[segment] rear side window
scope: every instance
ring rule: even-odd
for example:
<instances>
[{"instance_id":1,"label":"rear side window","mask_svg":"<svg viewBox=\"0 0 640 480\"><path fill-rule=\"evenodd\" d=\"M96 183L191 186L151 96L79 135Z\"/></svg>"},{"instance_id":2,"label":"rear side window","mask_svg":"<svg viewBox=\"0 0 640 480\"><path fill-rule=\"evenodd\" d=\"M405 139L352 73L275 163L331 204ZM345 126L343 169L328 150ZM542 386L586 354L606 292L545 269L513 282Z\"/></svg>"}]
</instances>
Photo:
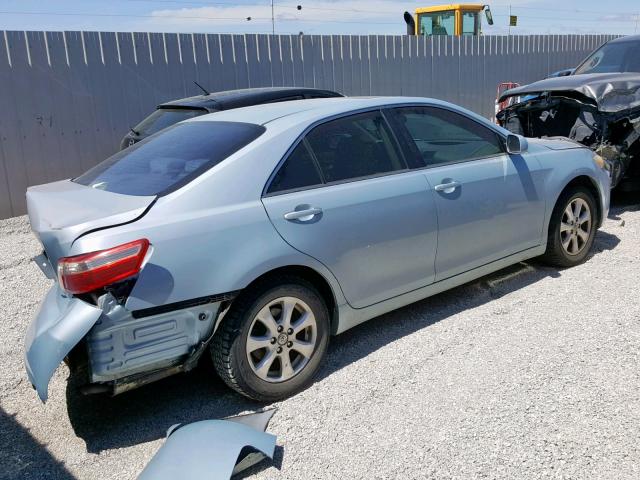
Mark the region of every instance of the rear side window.
<instances>
[{"instance_id":1,"label":"rear side window","mask_svg":"<svg viewBox=\"0 0 640 480\"><path fill-rule=\"evenodd\" d=\"M327 183L347 180L401 170L406 168L403 159L397 149L391 133L381 113L377 111L355 115L331 121L321 125L312 130L306 138Z\"/></svg>"},{"instance_id":2,"label":"rear side window","mask_svg":"<svg viewBox=\"0 0 640 480\"><path fill-rule=\"evenodd\" d=\"M144 196L151 195L161 195L179 188L225 159L257 138L265 131L264 127L253 124L234 122L197 121L176 125L114 155L75 179L76 183L116 193Z\"/></svg>"},{"instance_id":3,"label":"rear side window","mask_svg":"<svg viewBox=\"0 0 640 480\"><path fill-rule=\"evenodd\" d=\"M499 136L492 130L467 117L444 109L429 107L406 107L392 109L396 121L405 127L426 165L431 165L464 161L498 155L504 152Z\"/></svg>"},{"instance_id":4,"label":"rear side window","mask_svg":"<svg viewBox=\"0 0 640 480\"><path fill-rule=\"evenodd\" d=\"M208 113L207 110L201 109L173 108L159 108L132 129L140 135L148 136L166 128L179 122L185 120Z\"/></svg>"},{"instance_id":5,"label":"rear side window","mask_svg":"<svg viewBox=\"0 0 640 480\"><path fill-rule=\"evenodd\" d=\"M306 142L302 141L298 145L287 159L273 179L267 193L272 193L303 188L317 185L322 183L321 177L310 152L307 147Z\"/></svg>"}]
</instances>

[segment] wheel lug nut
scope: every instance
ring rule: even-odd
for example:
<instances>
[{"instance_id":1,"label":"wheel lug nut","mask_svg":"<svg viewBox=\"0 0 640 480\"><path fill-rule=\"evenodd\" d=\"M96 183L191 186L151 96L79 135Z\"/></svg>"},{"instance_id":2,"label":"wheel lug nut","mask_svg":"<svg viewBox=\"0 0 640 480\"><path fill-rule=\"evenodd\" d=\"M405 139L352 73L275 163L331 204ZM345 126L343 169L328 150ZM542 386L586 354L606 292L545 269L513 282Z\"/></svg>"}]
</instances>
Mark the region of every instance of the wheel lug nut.
<instances>
[{"instance_id":1,"label":"wheel lug nut","mask_svg":"<svg viewBox=\"0 0 640 480\"><path fill-rule=\"evenodd\" d=\"M270 341L271 344L275 344L276 342L276 338L274 337L272 337Z\"/></svg>"},{"instance_id":2,"label":"wheel lug nut","mask_svg":"<svg viewBox=\"0 0 640 480\"><path fill-rule=\"evenodd\" d=\"M277 330L279 333L283 331L283 325L282 327L281 325L277 327Z\"/></svg>"},{"instance_id":3,"label":"wheel lug nut","mask_svg":"<svg viewBox=\"0 0 640 480\"><path fill-rule=\"evenodd\" d=\"M287 334L289 335L293 334L293 330L294 329L290 328L287 330Z\"/></svg>"},{"instance_id":4,"label":"wheel lug nut","mask_svg":"<svg viewBox=\"0 0 640 480\"><path fill-rule=\"evenodd\" d=\"M279 354L282 353L282 349L283 351L282 347L278 347L277 349L277 353Z\"/></svg>"},{"instance_id":5,"label":"wheel lug nut","mask_svg":"<svg viewBox=\"0 0 640 480\"><path fill-rule=\"evenodd\" d=\"M290 340L287 344L287 347L291 348L293 344Z\"/></svg>"}]
</instances>

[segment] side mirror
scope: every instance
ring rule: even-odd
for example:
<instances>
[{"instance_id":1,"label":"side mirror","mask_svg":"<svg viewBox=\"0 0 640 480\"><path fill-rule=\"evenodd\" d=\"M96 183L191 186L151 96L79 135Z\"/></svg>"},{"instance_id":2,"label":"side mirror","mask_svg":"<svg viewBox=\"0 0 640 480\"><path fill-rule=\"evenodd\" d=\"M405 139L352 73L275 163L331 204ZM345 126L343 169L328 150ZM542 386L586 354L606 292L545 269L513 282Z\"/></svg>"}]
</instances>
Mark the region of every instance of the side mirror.
<instances>
[{"instance_id":1,"label":"side mirror","mask_svg":"<svg viewBox=\"0 0 640 480\"><path fill-rule=\"evenodd\" d=\"M485 11L485 15L488 25L493 25L494 23L492 15L492 13L489 6L488 5L484 5Z\"/></svg>"},{"instance_id":2,"label":"side mirror","mask_svg":"<svg viewBox=\"0 0 640 480\"><path fill-rule=\"evenodd\" d=\"M508 154L520 154L526 152L528 147L528 143L526 138L519 135L513 134L508 134L506 141L506 146Z\"/></svg>"}]
</instances>

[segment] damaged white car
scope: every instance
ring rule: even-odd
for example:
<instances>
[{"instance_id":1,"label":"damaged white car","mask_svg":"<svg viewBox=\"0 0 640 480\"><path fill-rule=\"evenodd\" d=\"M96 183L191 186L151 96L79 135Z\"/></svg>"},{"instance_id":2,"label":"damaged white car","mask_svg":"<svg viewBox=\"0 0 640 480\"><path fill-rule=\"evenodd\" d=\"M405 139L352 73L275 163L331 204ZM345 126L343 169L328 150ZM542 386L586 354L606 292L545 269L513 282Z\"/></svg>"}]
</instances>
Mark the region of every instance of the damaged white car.
<instances>
[{"instance_id":1,"label":"damaged white car","mask_svg":"<svg viewBox=\"0 0 640 480\"><path fill-rule=\"evenodd\" d=\"M42 400L47 400L49 380L63 358L81 381L82 392L118 394L173 374L192 370L204 354L210 354L217 374L229 387L252 399L268 402L283 399L308 387L322 364L330 337L372 318L527 259L542 256L552 265L569 268L586 260L609 206L610 178L601 159L586 147L564 140L528 140L454 105L430 99L395 97L302 100L241 108L200 116L175 125L116 154L77 178L28 188L27 202L31 227L45 250L36 262L49 277L56 280L26 334L25 356L28 378Z\"/></svg>"}]
</instances>

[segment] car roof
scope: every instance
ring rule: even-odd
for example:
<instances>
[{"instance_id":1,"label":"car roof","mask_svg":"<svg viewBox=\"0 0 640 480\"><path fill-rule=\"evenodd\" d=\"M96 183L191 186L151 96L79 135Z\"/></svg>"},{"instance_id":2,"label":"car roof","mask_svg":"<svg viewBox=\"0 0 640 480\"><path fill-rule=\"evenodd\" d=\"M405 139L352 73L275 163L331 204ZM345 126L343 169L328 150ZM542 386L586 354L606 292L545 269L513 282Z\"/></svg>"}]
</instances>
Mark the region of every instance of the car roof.
<instances>
[{"instance_id":1,"label":"car roof","mask_svg":"<svg viewBox=\"0 0 640 480\"><path fill-rule=\"evenodd\" d=\"M453 109L472 117L486 124L486 120L478 115L450 103L430 98L418 97L384 97L345 97L301 100L262 105L258 105L212 113L187 120L184 122L207 121L218 121L241 122L263 125L270 124L286 127L298 125L306 125L332 116L370 108L408 104L419 104L437 106Z\"/></svg>"},{"instance_id":2,"label":"car roof","mask_svg":"<svg viewBox=\"0 0 640 480\"><path fill-rule=\"evenodd\" d=\"M609 43L614 43L635 42L640 42L640 35L629 35L627 36L622 36L614 39L608 42Z\"/></svg>"},{"instance_id":3,"label":"car roof","mask_svg":"<svg viewBox=\"0 0 640 480\"><path fill-rule=\"evenodd\" d=\"M158 108L195 108L211 110L223 110L242 107L250 105L259 104L293 96L309 94L320 94L329 97L338 97L342 95L334 91L323 89L300 87L264 87L262 88L251 88L213 92L207 95L200 95L171 101L159 105Z\"/></svg>"}]
</instances>

